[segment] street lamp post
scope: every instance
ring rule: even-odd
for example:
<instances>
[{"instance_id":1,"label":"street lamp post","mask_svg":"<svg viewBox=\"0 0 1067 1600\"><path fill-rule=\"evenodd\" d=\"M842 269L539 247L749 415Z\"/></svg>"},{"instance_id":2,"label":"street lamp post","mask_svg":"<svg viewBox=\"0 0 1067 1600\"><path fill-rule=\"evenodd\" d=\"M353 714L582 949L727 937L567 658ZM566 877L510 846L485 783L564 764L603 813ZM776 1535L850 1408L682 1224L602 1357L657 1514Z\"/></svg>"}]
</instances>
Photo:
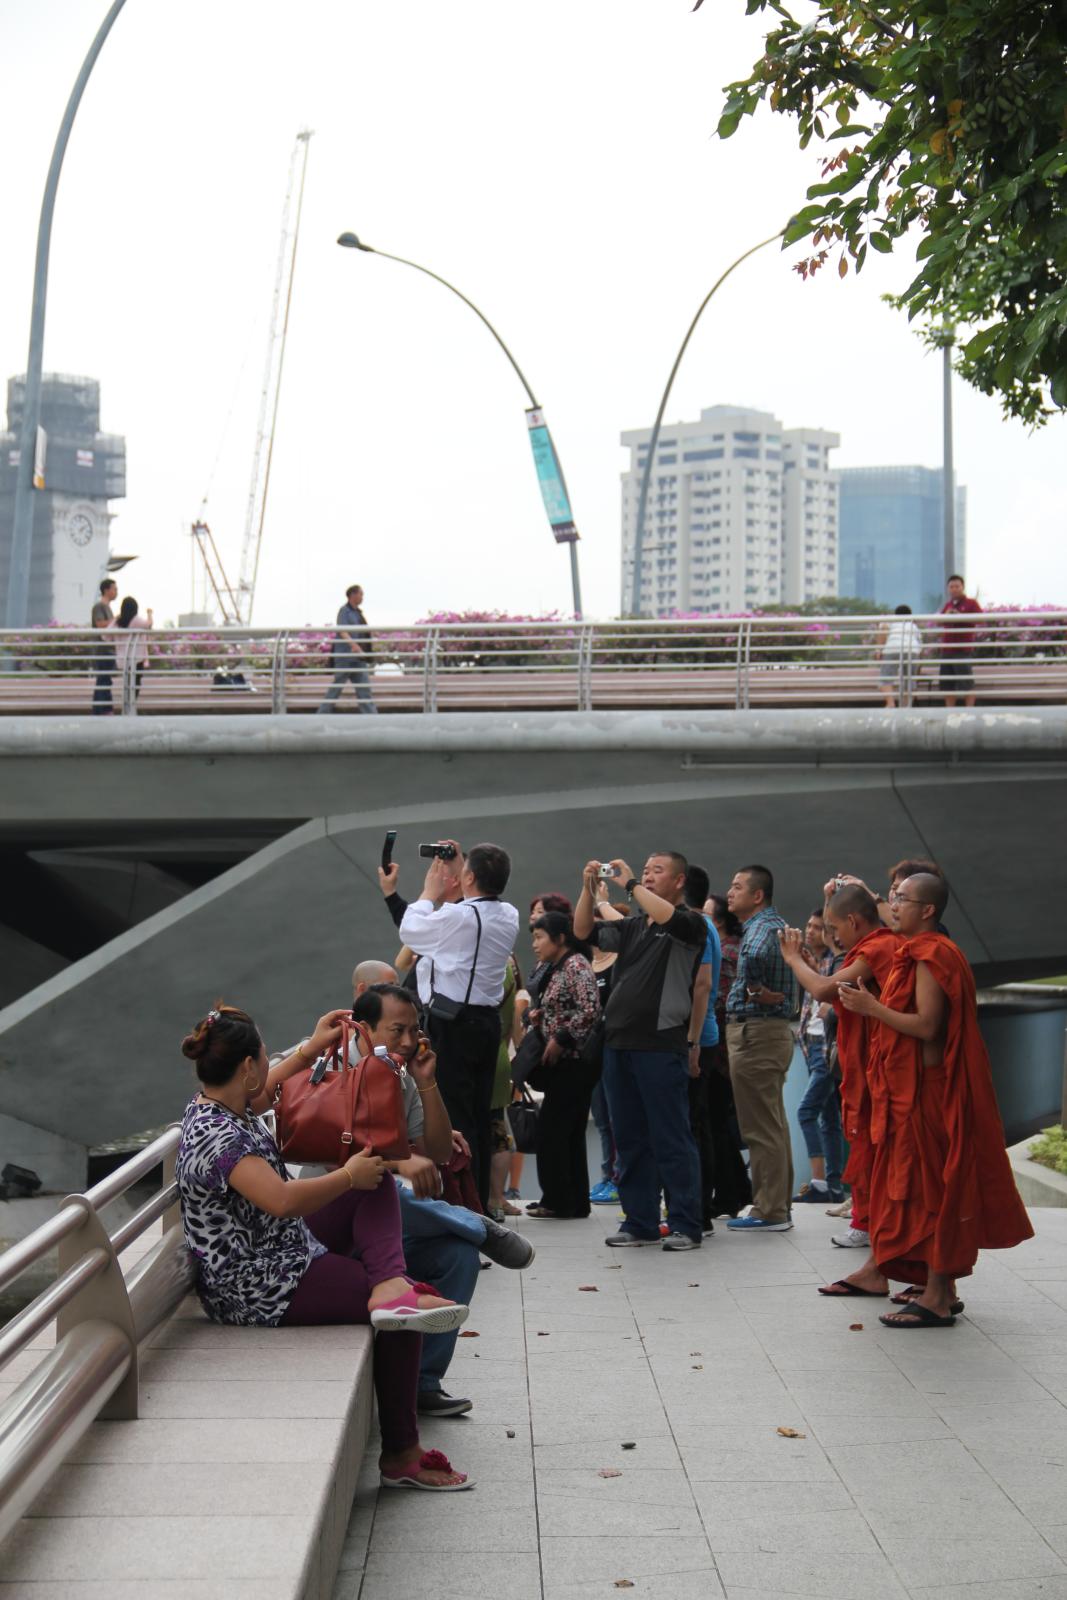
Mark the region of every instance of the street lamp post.
<instances>
[{"instance_id":1,"label":"street lamp post","mask_svg":"<svg viewBox=\"0 0 1067 1600\"><path fill-rule=\"evenodd\" d=\"M650 439L641 482L635 532L630 612L636 617L641 616L641 570L644 542L645 522L653 461L667 404L681 361L702 314L715 293L726 280L745 260L781 237L785 230L783 229L742 253L719 277L701 303L686 333L671 370L659 407Z\"/></svg>"},{"instance_id":2,"label":"street lamp post","mask_svg":"<svg viewBox=\"0 0 1067 1600\"><path fill-rule=\"evenodd\" d=\"M501 336L479 307L450 282L422 265L370 246L352 232L343 232L336 242L343 247L373 254L409 267L429 277L450 291L468 306L483 323L503 351L519 379L529 400L530 411L539 413L541 408L531 387L517 361ZM564 540L569 544L573 607L576 618L582 617L582 606L577 551L577 535L575 531ZM565 501L567 498L563 475L553 448L552 452Z\"/></svg>"},{"instance_id":3,"label":"street lamp post","mask_svg":"<svg viewBox=\"0 0 1067 1600\"><path fill-rule=\"evenodd\" d=\"M68 141L87 81L113 24L125 4L125 0L114 0L92 43L71 92L57 136L46 180L39 222L31 310L31 320L14 509L5 624L9 629L24 626L27 621L34 521L34 461L40 410L47 286L52 223L58 184Z\"/></svg>"}]
</instances>

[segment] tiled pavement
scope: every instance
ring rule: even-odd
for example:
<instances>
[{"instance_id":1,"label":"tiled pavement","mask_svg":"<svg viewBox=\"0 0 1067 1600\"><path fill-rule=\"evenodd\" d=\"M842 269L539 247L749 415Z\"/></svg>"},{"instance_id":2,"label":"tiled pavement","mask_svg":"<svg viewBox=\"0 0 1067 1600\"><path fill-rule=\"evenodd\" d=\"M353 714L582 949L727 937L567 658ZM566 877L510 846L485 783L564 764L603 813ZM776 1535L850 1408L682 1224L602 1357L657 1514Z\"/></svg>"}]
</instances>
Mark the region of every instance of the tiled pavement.
<instances>
[{"instance_id":1,"label":"tiled pavement","mask_svg":"<svg viewBox=\"0 0 1067 1600\"><path fill-rule=\"evenodd\" d=\"M476 1600L581 1600L631 1591L635 1600L907 1600L1067 1600L1067 1210L1035 1211L1036 1238L1016 1250L987 1256L963 1288L968 1311L953 1330L906 1333L879 1327L880 1300L820 1300L814 1286L855 1266L857 1256L829 1246L834 1224L817 1207L800 1213L793 1233L755 1238L718 1232L698 1253L610 1252L601 1241L616 1223L613 1208L583 1223L520 1222L537 1244L537 1258L527 1273L483 1272L468 1328L479 1337L459 1340L451 1387L476 1402L470 1418L430 1423L422 1435L479 1478L471 1494L435 1496L375 1491L373 1440L346 1540L334 1600L381 1600L433 1591Z\"/></svg>"}]
</instances>

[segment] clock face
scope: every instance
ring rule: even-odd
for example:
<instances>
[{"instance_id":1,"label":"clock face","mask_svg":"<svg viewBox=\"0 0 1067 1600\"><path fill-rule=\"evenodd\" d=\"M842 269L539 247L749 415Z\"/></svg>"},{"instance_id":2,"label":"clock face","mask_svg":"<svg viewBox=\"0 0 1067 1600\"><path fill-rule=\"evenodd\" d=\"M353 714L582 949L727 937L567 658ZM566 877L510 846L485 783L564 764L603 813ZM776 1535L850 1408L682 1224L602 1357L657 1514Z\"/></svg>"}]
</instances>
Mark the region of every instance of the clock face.
<instances>
[{"instance_id":1,"label":"clock face","mask_svg":"<svg viewBox=\"0 0 1067 1600\"><path fill-rule=\"evenodd\" d=\"M72 514L69 518L67 524L67 532L72 542L79 548L84 548L91 542L95 529L91 518L84 512L79 511Z\"/></svg>"}]
</instances>

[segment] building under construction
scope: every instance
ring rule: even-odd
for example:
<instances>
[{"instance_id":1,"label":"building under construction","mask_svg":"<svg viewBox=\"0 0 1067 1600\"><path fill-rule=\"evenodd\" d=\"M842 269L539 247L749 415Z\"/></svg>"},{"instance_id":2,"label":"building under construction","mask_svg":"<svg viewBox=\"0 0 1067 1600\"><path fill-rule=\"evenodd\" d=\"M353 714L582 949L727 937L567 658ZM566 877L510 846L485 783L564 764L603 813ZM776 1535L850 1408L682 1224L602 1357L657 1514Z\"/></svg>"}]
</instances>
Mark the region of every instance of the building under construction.
<instances>
[{"instance_id":1,"label":"building under construction","mask_svg":"<svg viewBox=\"0 0 1067 1600\"><path fill-rule=\"evenodd\" d=\"M28 623L37 625L52 622L88 625L91 606L110 561L110 501L126 496L126 445L123 437L100 431L100 385L96 379L45 373L42 383L41 426L45 433L44 486L33 492L34 532L29 587ZM7 431L0 434L0 595L6 595L10 568L16 477L25 393L25 377L9 378L7 390Z\"/></svg>"}]
</instances>

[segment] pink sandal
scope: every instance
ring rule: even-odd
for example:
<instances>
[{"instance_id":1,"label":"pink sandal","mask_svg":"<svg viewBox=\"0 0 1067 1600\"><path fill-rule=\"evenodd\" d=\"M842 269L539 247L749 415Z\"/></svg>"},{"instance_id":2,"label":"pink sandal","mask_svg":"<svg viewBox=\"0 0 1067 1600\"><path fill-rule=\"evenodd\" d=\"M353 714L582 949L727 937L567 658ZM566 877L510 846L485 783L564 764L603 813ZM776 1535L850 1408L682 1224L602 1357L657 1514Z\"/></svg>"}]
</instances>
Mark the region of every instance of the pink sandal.
<instances>
[{"instance_id":1,"label":"pink sandal","mask_svg":"<svg viewBox=\"0 0 1067 1600\"><path fill-rule=\"evenodd\" d=\"M430 1334L452 1332L466 1321L469 1314L468 1306L450 1302L442 1306L423 1310L418 1307L419 1295L436 1295L437 1291L433 1286L423 1283L414 1283L401 1295L370 1311L370 1326L380 1331L392 1331L407 1330Z\"/></svg>"},{"instance_id":2,"label":"pink sandal","mask_svg":"<svg viewBox=\"0 0 1067 1600\"><path fill-rule=\"evenodd\" d=\"M474 1488L474 1481L468 1474L458 1473L459 1482L440 1484L425 1482L415 1474L422 1471L454 1472L451 1463L443 1453L437 1450L429 1450L420 1456L417 1466L390 1470L380 1469L380 1482L382 1487L410 1488L433 1492L454 1492Z\"/></svg>"}]
</instances>

